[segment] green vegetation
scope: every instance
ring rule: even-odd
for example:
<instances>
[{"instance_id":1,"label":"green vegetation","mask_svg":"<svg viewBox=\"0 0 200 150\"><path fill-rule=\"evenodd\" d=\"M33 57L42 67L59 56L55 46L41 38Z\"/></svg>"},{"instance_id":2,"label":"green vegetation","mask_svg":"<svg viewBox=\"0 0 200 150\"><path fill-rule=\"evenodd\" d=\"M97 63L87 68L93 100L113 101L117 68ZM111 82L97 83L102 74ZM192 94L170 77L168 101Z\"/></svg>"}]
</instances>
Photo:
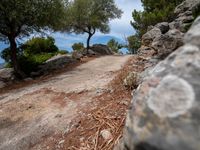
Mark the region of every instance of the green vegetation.
<instances>
[{"instance_id":1,"label":"green vegetation","mask_svg":"<svg viewBox=\"0 0 200 150\"><path fill-rule=\"evenodd\" d=\"M124 47L124 46L115 40L116 39L110 39L112 40L108 41L107 45L113 52L118 53L119 53L119 50Z\"/></svg>"},{"instance_id":2,"label":"green vegetation","mask_svg":"<svg viewBox=\"0 0 200 150\"><path fill-rule=\"evenodd\" d=\"M147 31L148 26L153 25L155 25L160 22L169 22L173 20L175 16L174 11L175 7L183 1L184 0L141 0L144 9L145 10L141 11L134 10L132 14L133 20L132 22L131 20L131 24L136 31L136 34L127 38L128 44L127 48L128 46L129 53L133 54L137 53L137 49L141 46L141 39L142 35L146 33Z\"/></svg>"},{"instance_id":3,"label":"green vegetation","mask_svg":"<svg viewBox=\"0 0 200 150\"><path fill-rule=\"evenodd\" d=\"M166 21L169 22L173 20L175 16L174 14L174 10L177 5L183 1L184 0L142 0L142 2L144 9L143 11L138 11L134 10L132 14L134 22L133 20L131 23L131 24L137 32L137 34L140 38L147 30L148 26L157 24L157 23Z\"/></svg>"},{"instance_id":4,"label":"green vegetation","mask_svg":"<svg viewBox=\"0 0 200 150\"><path fill-rule=\"evenodd\" d=\"M73 0L75 1L70 1L67 11L66 27L65 28L66 31L70 31L79 34L87 33L88 34L87 45L87 49L89 49L90 45L90 40L91 38L96 32L98 30L103 33L108 33L110 29L109 26L109 21L113 19L121 17L122 11L118 9L116 5L115 4L114 0Z\"/></svg>"},{"instance_id":5,"label":"green vegetation","mask_svg":"<svg viewBox=\"0 0 200 150\"><path fill-rule=\"evenodd\" d=\"M76 51L80 51L84 49L84 44L80 42L81 43L75 43L72 45L72 49L75 51L76 49Z\"/></svg>"},{"instance_id":6,"label":"green vegetation","mask_svg":"<svg viewBox=\"0 0 200 150\"><path fill-rule=\"evenodd\" d=\"M137 50L141 47L141 42L140 38L136 35L132 35L134 36L130 36L127 38L128 44L128 46L127 47L130 54L137 54Z\"/></svg>"},{"instance_id":7,"label":"green vegetation","mask_svg":"<svg viewBox=\"0 0 200 150\"><path fill-rule=\"evenodd\" d=\"M65 11L66 1L60 0L43 1L43 0L9 0L1 0L0 7L0 40L8 40L10 44L11 53L10 56L16 76L21 77L25 77L25 75L21 70L18 62L17 49L16 38L18 38L28 36L34 32L37 32L44 31L44 29L60 29L61 25L63 24L63 20L65 16Z\"/></svg>"},{"instance_id":8,"label":"green vegetation","mask_svg":"<svg viewBox=\"0 0 200 150\"><path fill-rule=\"evenodd\" d=\"M56 45L55 44L55 40L51 37L45 38L35 37L37 38L33 38L25 43L22 47L24 50L24 54L27 55L31 55L43 53L51 53L58 52L58 49Z\"/></svg>"},{"instance_id":9,"label":"green vegetation","mask_svg":"<svg viewBox=\"0 0 200 150\"><path fill-rule=\"evenodd\" d=\"M20 69L27 75L30 75L31 72L38 70L38 66L42 64L47 60L55 55L60 54L58 53L65 54L68 52L66 51L59 51L57 47L55 46L54 39L51 37L45 38L41 38L37 37L30 40L25 43L17 48L17 56ZM13 63L11 60L11 52L12 52L10 48L5 48L1 53L1 57L5 60L7 64L6 66L9 67L13 67Z\"/></svg>"}]
</instances>

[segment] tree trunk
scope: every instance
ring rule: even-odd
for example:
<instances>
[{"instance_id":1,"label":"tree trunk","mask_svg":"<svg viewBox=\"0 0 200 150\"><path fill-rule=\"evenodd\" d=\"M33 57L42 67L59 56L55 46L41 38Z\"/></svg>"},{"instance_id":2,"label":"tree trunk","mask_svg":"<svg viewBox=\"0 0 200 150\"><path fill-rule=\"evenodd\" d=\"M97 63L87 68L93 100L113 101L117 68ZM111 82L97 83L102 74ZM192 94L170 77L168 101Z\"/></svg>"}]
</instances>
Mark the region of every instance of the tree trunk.
<instances>
[{"instance_id":1,"label":"tree trunk","mask_svg":"<svg viewBox=\"0 0 200 150\"><path fill-rule=\"evenodd\" d=\"M93 35L94 34L88 33L87 46L87 54L90 47L90 40Z\"/></svg>"},{"instance_id":2,"label":"tree trunk","mask_svg":"<svg viewBox=\"0 0 200 150\"><path fill-rule=\"evenodd\" d=\"M20 78L24 78L25 76L25 75L21 70L17 60L17 45L15 39L15 37L9 37L10 46L11 54L11 62L13 66L15 75L16 75L16 77Z\"/></svg>"}]
</instances>

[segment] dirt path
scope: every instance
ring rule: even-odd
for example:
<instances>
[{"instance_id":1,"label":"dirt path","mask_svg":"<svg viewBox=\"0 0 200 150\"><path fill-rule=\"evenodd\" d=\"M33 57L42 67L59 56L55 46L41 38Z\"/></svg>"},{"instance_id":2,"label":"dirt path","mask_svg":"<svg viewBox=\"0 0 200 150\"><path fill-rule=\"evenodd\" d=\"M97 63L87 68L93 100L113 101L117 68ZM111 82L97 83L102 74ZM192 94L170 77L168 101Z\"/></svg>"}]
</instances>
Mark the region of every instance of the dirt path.
<instances>
[{"instance_id":1,"label":"dirt path","mask_svg":"<svg viewBox=\"0 0 200 150\"><path fill-rule=\"evenodd\" d=\"M89 110L95 109L99 106L93 102L93 98L106 91L112 90L107 87L108 83L114 78L116 74L115 72L121 69L124 64L128 61L131 56L108 56L104 57L98 58L81 65L70 71L48 79L40 83L29 85L20 89L13 90L9 92L0 95L0 150L27 150L31 147L35 147L36 144L41 142L41 139L50 135L60 133L65 134L69 132L70 128L74 127L73 120L80 116L84 115L84 110L91 109Z\"/></svg>"}]
</instances>

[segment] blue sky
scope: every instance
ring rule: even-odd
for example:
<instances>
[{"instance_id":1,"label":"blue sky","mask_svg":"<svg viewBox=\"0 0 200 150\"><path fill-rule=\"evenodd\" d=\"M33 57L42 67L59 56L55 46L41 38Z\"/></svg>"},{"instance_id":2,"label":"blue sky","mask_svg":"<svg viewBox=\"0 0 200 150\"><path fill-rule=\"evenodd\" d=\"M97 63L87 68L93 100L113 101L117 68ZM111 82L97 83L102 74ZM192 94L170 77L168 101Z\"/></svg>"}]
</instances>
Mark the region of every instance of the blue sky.
<instances>
[{"instance_id":1,"label":"blue sky","mask_svg":"<svg viewBox=\"0 0 200 150\"><path fill-rule=\"evenodd\" d=\"M121 18L119 19L112 20L110 23L111 32L108 34L103 34L99 32L98 32L93 36L91 40L91 44L98 43L106 44L111 38L115 38L118 41L122 43L125 43L125 37L126 37L135 33L135 32L131 25L130 26L130 22L132 19L132 12L134 9L141 10L142 10L142 8L140 0L115 0L116 3L119 8L124 12ZM87 34L80 35L61 33L57 32L55 33L50 33L50 36L52 36L55 38L56 44L61 50L66 50L70 51L72 50L71 45L72 47L73 43L80 42L86 43L87 35ZM2 42L0 42L0 50L1 52L4 48L8 47L8 45ZM4 62L3 61L0 57L0 63Z\"/></svg>"}]
</instances>

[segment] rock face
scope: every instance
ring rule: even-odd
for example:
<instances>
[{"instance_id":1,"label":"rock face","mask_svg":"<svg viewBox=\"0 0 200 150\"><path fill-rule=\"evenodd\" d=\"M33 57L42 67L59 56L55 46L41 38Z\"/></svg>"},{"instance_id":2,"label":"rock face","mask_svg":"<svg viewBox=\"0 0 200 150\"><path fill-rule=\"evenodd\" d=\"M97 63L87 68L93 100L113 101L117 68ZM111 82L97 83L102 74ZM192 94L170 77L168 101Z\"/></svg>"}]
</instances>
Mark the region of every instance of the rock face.
<instances>
[{"instance_id":1,"label":"rock face","mask_svg":"<svg viewBox=\"0 0 200 150\"><path fill-rule=\"evenodd\" d=\"M123 138L121 144L115 150L199 150L200 146L199 140L200 138L200 86L200 32L199 28L200 26L200 16L194 23L190 30L187 33L184 38L185 44L172 53L163 61L158 64L152 69L148 73L145 79L135 92L131 108L128 113Z\"/></svg>"},{"instance_id":2,"label":"rock face","mask_svg":"<svg viewBox=\"0 0 200 150\"><path fill-rule=\"evenodd\" d=\"M147 33L142 36L142 41L143 47L146 46L146 49L140 48L140 52L142 52L142 53L147 49L154 49L157 53L156 52L158 58L162 59L166 57L172 52L180 46L182 46L183 42L183 38L184 34L193 22L194 21L193 12L200 4L200 0L186 0L178 6L176 7L175 12L176 16L174 20L175 21L169 22L171 23L165 22L159 23L154 26L149 26L148 31Z\"/></svg>"},{"instance_id":3,"label":"rock face","mask_svg":"<svg viewBox=\"0 0 200 150\"><path fill-rule=\"evenodd\" d=\"M158 24L154 26L158 28L159 28L162 33L163 34L164 34L169 31L170 27L169 29L169 23L167 22L161 22L163 23L158 23Z\"/></svg>"},{"instance_id":4,"label":"rock face","mask_svg":"<svg viewBox=\"0 0 200 150\"><path fill-rule=\"evenodd\" d=\"M152 42L155 38L162 36L160 35L162 34L160 29L156 27L155 27L142 36L142 41L143 45L148 46L150 46Z\"/></svg>"},{"instance_id":5,"label":"rock face","mask_svg":"<svg viewBox=\"0 0 200 150\"><path fill-rule=\"evenodd\" d=\"M172 22L170 24L170 28L174 28L178 29L183 32L185 32L186 29L185 28L191 24L194 19L193 15L192 17L192 12L195 10L198 5L200 5L200 1L198 0L187 0L183 1L179 6L177 6L174 12L176 15L177 13L177 18Z\"/></svg>"},{"instance_id":6,"label":"rock face","mask_svg":"<svg viewBox=\"0 0 200 150\"><path fill-rule=\"evenodd\" d=\"M174 12L176 13L174 14L178 14L185 13L187 11L192 11L199 3L200 5L200 1L198 0L187 0L183 1L179 6L177 6Z\"/></svg>"},{"instance_id":7,"label":"rock face","mask_svg":"<svg viewBox=\"0 0 200 150\"><path fill-rule=\"evenodd\" d=\"M182 45L183 45L183 32L182 34L179 30L175 29L173 30L171 30L166 33L167 34L162 34L162 35L154 39L152 43L152 47L156 50L159 57L162 58L166 56Z\"/></svg>"}]
</instances>

